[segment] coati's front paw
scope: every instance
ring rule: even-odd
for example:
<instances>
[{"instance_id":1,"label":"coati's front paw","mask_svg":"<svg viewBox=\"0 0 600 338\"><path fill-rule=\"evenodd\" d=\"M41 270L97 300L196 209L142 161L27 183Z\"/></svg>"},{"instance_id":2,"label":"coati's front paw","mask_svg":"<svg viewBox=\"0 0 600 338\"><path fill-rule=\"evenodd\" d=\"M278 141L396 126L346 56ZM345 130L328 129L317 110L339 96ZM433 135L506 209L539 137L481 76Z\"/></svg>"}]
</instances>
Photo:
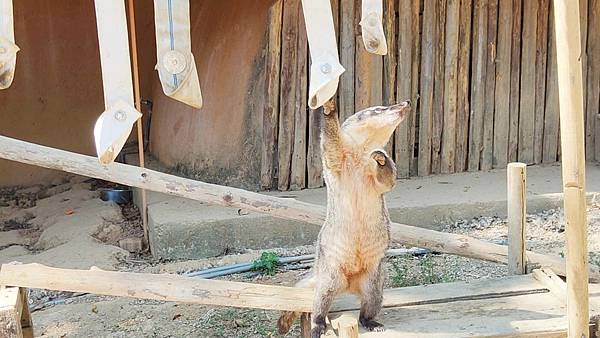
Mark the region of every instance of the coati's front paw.
<instances>
[{"instance_id":1,"label":"coati's front paw","mask_svg":"<svg viewBox=\"0 0 600 338\"><path fill-rule=\"evenodd\" d=\"M370 319L367 319L361 318L359 319L361 326L362 326L369 331L380 332L386 331L384 325L374 320Z\"/></svg>"}]
</instances>

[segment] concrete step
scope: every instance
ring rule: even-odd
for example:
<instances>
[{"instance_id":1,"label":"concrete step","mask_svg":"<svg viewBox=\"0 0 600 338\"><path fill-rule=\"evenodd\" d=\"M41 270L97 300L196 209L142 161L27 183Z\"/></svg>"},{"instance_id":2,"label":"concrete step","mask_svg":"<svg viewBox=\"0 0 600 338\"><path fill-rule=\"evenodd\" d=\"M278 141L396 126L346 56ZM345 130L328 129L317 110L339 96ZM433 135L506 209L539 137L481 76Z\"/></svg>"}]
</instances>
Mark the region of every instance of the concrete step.
<instances>
[{"instance_id":1,"label":"concrete step","mask_svg":"<svg viewBox=\"0 0 600 338\"><path fill-rule=\"evenodd\" d=\"M158 193L148 192L149 231L152 249L156 257L172 259L190 259L214 256L240 249L296 246L313 243L317 237L319 226L293 221L279 219L261 214L244 212L237 209L215 206ZM506 170L494 170L487 172L461 173L399 180L394 190L385 197L393 221L437 230L440 225L478 216L493 216L506 217ZM562 186L561 169L559 165L527 167L527 206L528 214L562 206ZM296 198L301 201L326 206L326 192L325 188L283 192L265 192L265 194L281 197ZM590 162L587 167L587 189L590 199L596 198L595 192L600 192L600 165ZM141 205L139 193L136 189L134 196L136 204Z\"/></svg>"}]
</instances>

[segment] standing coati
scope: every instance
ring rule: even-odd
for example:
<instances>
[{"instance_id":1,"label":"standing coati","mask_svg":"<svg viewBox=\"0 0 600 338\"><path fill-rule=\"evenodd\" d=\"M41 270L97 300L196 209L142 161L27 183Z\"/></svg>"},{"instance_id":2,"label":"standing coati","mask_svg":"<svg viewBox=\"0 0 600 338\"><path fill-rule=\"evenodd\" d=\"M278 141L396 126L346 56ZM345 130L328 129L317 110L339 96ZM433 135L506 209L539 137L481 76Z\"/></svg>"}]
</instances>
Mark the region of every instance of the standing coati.
<instances>
[{"instance_id":1,"label":"standing coati","mask_svg":"<svg viewBox=\"0 0 600 338\"><path fill-rule=\"evenodd\" d=\"M396 174L395 164L382 149L388 141L394 130L410 111L409 101L388 107L373 107L358 112L346 120L340 128L333 101L324 104L324 118L321 135L321 146L324 177L327 188L327 209L326 218L317 239L316 258L312 277L299 281L298 287L315 287L311 326L311 337L319 338L326 328L325 319L334 298L340 293L353 293L360 297L361 303L359 323L370 331L383 331L383 325L373 320L381 308L384 277L382 273L382 261L389 242L389 217L383 195L394 187ZM286 333L299 313L284 312L278 322L279 333Z\"/></svg>"}]
</instances>

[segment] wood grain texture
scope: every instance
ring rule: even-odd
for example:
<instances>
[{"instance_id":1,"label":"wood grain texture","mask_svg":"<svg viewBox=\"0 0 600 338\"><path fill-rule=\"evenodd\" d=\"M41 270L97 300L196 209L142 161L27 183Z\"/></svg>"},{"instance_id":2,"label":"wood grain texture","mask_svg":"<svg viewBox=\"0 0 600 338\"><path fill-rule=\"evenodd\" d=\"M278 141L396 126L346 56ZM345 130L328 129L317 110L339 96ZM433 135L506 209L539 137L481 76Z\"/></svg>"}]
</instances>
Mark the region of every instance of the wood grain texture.
<instances>
[{"instance_id":1,"label":"wood grain texture","mask_svg":"<svg viewBox=\"0 0 600 338\"><path fill-rule=\"evenodd\" d=\"M269 11L268 31L266 68L267 70L267 79L265 97L265 106L263 114L263 131L261 167L261 188L267 190L274 188L275 184L275 171L278 127L279 107L279 85L280 79L282 18L283 0L278 0L272 6Z\"/></svg>"},{"instance_id":2,"label":"wood grain texture","mask_svg":"<svg viewBox=\"0 0 600 338\"><path fill-rule=\"evenodd\" d=\"M600 0L589 0L589 17L588 42L587 49L588 53L587 64L587 85L586 120L586 156L591 159L600 160L600 137L596 135L600 134L600 126L596 117L600 112L600 103L598 98L600 95Z\"/></svg>"},{"instance_id":3,"label":"wood grain texture","mask_svg":"<svg viewBox=\"0 0 600 338\"><path fill-rule=\"evenodd\" d=\"M413 1L400 1L398 11L399 16L398 23L398 49L399 55L397 65L397 95L399 101L413 98L413 70L412 66L414 61L413 56L414 33L413 20L417 20L418 25L418 16L415 18L412 11L412 5ZM414 141L411 144L411 133L414 133L414 126L413 122L417 107L416 101L412 101L412 110L406 118L399 126L395 133L395 161L397 168L397 174L399 178L404 178L409 177L413 155Z\"/></svg>"},{"instance_id":4,"label":"wood grain texture","mask_svg":"<svg viewBox=\"0 0 600 338\"><path fill-rule=\"evenodd\" d=\"M297 220L313 224L322 224L325 218L325 211L323 207L291 199L283 199L235 188L192 180L120 163L103 166L99 164L97 158L51 148L0 136L0 158L72 173L191 199L215 205L239 208L250 211L268 214L280 218ZM467 236L440 232L398 223L390 223L391 239L405 245L415 246L441 252L507 264L507 246L494 244ZM559 258L531 252L527 252L528 263L551 267L559 276L565 273L565 261ZM600 273L597 267L593 266L590 273L594 280L600 280Z\"/></svg>"},{"instance_id":5,"label":"wood grain texture","mask_svg":"<svg viewBox=\"0 0 600 338\"><path fill-rule=\"evenodd\" d=\"M510 86L511 64L511 47L512 43L511 36L513 21L512 10L513 0L508 1L499 1L498 18L498 28L495 85L495 93L493 153L493 159L492 164L494 168L504 168L508 163L508 147L509 133L510 111Z\"/></svg>"},{"instance_id":6,"label":"wood grain texture","mask_svg":"<svg viewBox=\"0 0 600 338\"><path fill-rule=\"evenodd\" d=\"M338 89L339 99L338 109L340 117L340 120L344 120L349 116L355 113L354 101L355 91L355 62L356 40L357 31L359 28L355 26L355 17L360 11L360 6L355 8L356 1L352 0L340 0L340 24L339 28L340 44L340 61L346 71L341 75Z\"/></svg>"},{"instance_id":7,"label":"wood grain texture","mask_svg":"<svg viewBox=\"0 0 600 338\"><path fill-rule=\"evenodd\" d=\"M467 170L468 140L469 133L470 97L470 69L471 47L471 33L472 5L472 0L461 0L459 32L459 48L457 102L457 106L456 153L455 158L456 160L455 169L459 172Z\"/></svg>"},{"instance_id":8,"label":"wood grain texture","mask_svg":"<svg viewBox=\"0 0 600 338\"><path fill-rule=\"evenodd\" d=\"M418 176L425 176L431 174L431 142L434 104L433 100L434 84L434 55L433 51L435 47L435 26L437 1L424 1L422 31L420 79L419 132L418 167Z\"/></svg>"},{"instance_id":9,"label":"wood grain texture","mask_svg":"<svg viewBox=\"0 0 600 338\"><path fill-rule=\"evenodd\" d=\"M412 1L412 5L411 9L412 13L412 37L413 41L412 50L412 97L411 102L413 102L411 113L407 120L410 121L410 129L408 135L409 139L408 144L411 152L410 175L413 176L418 176L418 171L417 150L415 146L417 136L416 134L417 130L416 126L418 121L417 113L420 109L420 95L419 91L420 85L421 44L422 39L420 34L422 26L421 13L422 9L420 1Z\"/></svg>"},{"instance_id":10,"label":"wood grain texture","mask_svg":"<svg viewBox=\"0 0 600 338\"><path fill-rule=\"evenodd\" d=\"M526 205L526 165L522 163L513 163L508 163L507 172L507 198L508 204L507 208L508 218L508 272L513 275L526 273L525 247Z\"/></svg>"},{"instance_id":11,"label":"wood grain texture","mask_svg":"<svg viewBox=\"0 0 600 338\"><path fill-rule=\"evenodd\" d=\"M534 137L535 105L535 94L536 90L535 85L536 63L536 40L538 1L523 1L523 18L521 68L521 80L519 114L518 158L520 162L528 164L534 163Z\"/></svg>"},{"instance_id":12,"label":"wood grain texture","mask_svg":"<svg viewBox=\"0 0 600 338\"><path fill-rule=\"evenodd\" d=\"M485 109L486 69L487 64L488 10L488 0L475 0L474 6L473 33L471 89L471 101L469 135L468 168L469 171L475 171L479 170L481 155L483 144L483 133Z\"/></svg>"},{"instance_id":13,"label":"wood grain texture","mask_svg":"<svg viewBox=\"0 0 600 338\"><path fill-rule=\"evenodd\" d=\"M295 138L295 113L298 108L297 102L301 100L297 96L301 89L299 89L301 79L299 78L298 67L300 60L306 60L306 55L298 50L302 24L301 23L301 1L297 0L285 0L283 8L282 33L282 43L280 101L278 142L278 189L284 191L289 189L291 177L292 155Z\"/></svg>"},{"instance_id":14,"label":"wood grain texture","mask_svg":"<svg viewBox=\"0 0 600 338\"><path fill-rule=\"evenodd\" d=\"M496 73L496 51L498 23L498 0L488 0L488 16L487 58L485 85L485 106L483 122L483 139L480 166L481 170L491 170L493 162L493 145L495 97Z\"/></svg>"},{"instance_id":15,"label":"wood grain texture","mask_svg":"<svg viewBox=\"0 0 600 338\"><path fill-rule=\"evenodd\" d=\"M536 65L535 84L536 88L535 95L535 109L534 132L534 145L533 152L534 163L541 163L543 159L543 139L545 119L544 120L546 88L547 67L548 33L549 0L539 0L539 4L537 20L536 39Z\"/></svg>"},{"instance_id":16,"label":"wood grain texture","mask_svg":"<svg viewBox=\"0 0 600 338\"><path fill-rule=\"evenodd\" d=\"M556 49L556 43L554 27L553 5L550 2L550 11L548 29L548 54L547 69L545 105L544 124L543 155L542 161L545 163L552 163L558 160L557 156L559 139L559 111L558 88L557 68Z\"/></svg>"},{"instance_id":17,"label":"wood grain texture","mask_svg":"<svg viewBox=\"0 0 600 338\"><path fill-rule=\"evenodd\" d=\"M372 106L381 105L383 98L383 57L379 55L369 53L365 48L362 39L362 33L356 35L355 44L355 80L354 107L356 112ZM360 15L355 14L355 27L359 27ZM361 1L355 0L355 9L361 7Z\"/></svg>"},{"instance_id":18,"label":"wood grain texture","mask_svg":"<svg viewBox=\"0 0 600 338\"><path fill-rule=\"evenodd\" d=\"M457 94L458 53L460 8L460 0L451 0L447 2L445 38L446 40L444 73L444 82L445 86L444 90L443 111L444 116L443 125L441 155L441 173L455 173L456 136Z\"/></svg>"},{"instance_id":19,"label":"wood grain texture","mask_svg":"<svg viewBox=\"0 0 600 338\"><path fill-rule=\"evenodd\" d=\"M511 51L510 95L509 135L508 148L508 162L516 161L518 156L519 123L520 91L521 56L522 26L522 0L513 0L512 16L513 20L512 28Z\"/></svg>"},{"instance_id":20,"label":"wood grain texture","mask_svg":"<svg viewBox=\"0 0 600 338\"><path fill-rule=\"evenodd\" d=\"M435 174L440 173L441 165L441 144L443 128L444 114L444 73L445 51L445 44L446 0L438 0L436 7L435 38L434 53L434 98L432 116L431 154L431 172Z\"/></svg>"},{"instance_id":21,"label":"wood grain texture","mask_svg":"<svg viewBox=\"0 0 600 338\"><path fill-rule=\"evenodd\" d=\"M309 111L307 102L308 90L308 43L305 23L302 10L300 11L298 21L299 30L297 43L296 74L296 86L294 114L294 133L289 186L290 190L299 190L306 187L307 159L307 142L308 137L307 132L308 115Z\"/></svg>"},{"instance_id":22,"label":"wood grain texture","mask_svg":"<svg viewBox=\"0 0 600 338\"><path fill-rule=\"evenodd\" d=\"M396 1L384 1L384 14L383 18L384 22L384 32L388 49L387 54L383 56L383 84L382 103L379 105L391 105L397 103L396 94L396 85L398 45L396 37L396 16L397 12L396 7L397 6ZM395 138L396 130L385 147L386 152L392 156L394 155Z\"/></svg>"}]
</instances>

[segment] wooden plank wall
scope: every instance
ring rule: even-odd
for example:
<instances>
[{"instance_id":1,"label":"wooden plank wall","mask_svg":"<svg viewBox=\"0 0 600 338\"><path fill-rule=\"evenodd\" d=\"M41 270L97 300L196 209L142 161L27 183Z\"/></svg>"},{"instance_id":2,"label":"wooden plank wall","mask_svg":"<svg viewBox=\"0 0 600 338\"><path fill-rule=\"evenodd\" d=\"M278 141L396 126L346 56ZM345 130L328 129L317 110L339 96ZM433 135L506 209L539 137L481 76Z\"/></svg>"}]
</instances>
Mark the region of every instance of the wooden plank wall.
<instances>
[{"instance_id":1,"label":"wooden plank wall","mask_svg":"<svg viewBox=\"0 0 600 338\"><path fill-rule=\"evenodd\" d=\"M551 163L560 159L556 57L552 0L384 0L384 28L387 38L389 55L379 56L367 53L363 45L359 23L361 0L331 0L340 58L346 71L341 77L336 99L341 121L357 111L373 105L385 105L408 99L413 102L413 111L397 130L385 149L395 158L399 179L413 176L504 168L511 161L521 161L528 164ZM263 148L262 185L264 189L295 190L323 186L319 131L321 110L311 111L307 106L307 92L310 61L300 0L277 0L271 9L266 48L268 57L268 87L269 103L263 115ZM579 0L581 13L582 55L586 119L586 153L589 160L600 160L600 57L600 0Z\"/></svg>"}]
</instances>

